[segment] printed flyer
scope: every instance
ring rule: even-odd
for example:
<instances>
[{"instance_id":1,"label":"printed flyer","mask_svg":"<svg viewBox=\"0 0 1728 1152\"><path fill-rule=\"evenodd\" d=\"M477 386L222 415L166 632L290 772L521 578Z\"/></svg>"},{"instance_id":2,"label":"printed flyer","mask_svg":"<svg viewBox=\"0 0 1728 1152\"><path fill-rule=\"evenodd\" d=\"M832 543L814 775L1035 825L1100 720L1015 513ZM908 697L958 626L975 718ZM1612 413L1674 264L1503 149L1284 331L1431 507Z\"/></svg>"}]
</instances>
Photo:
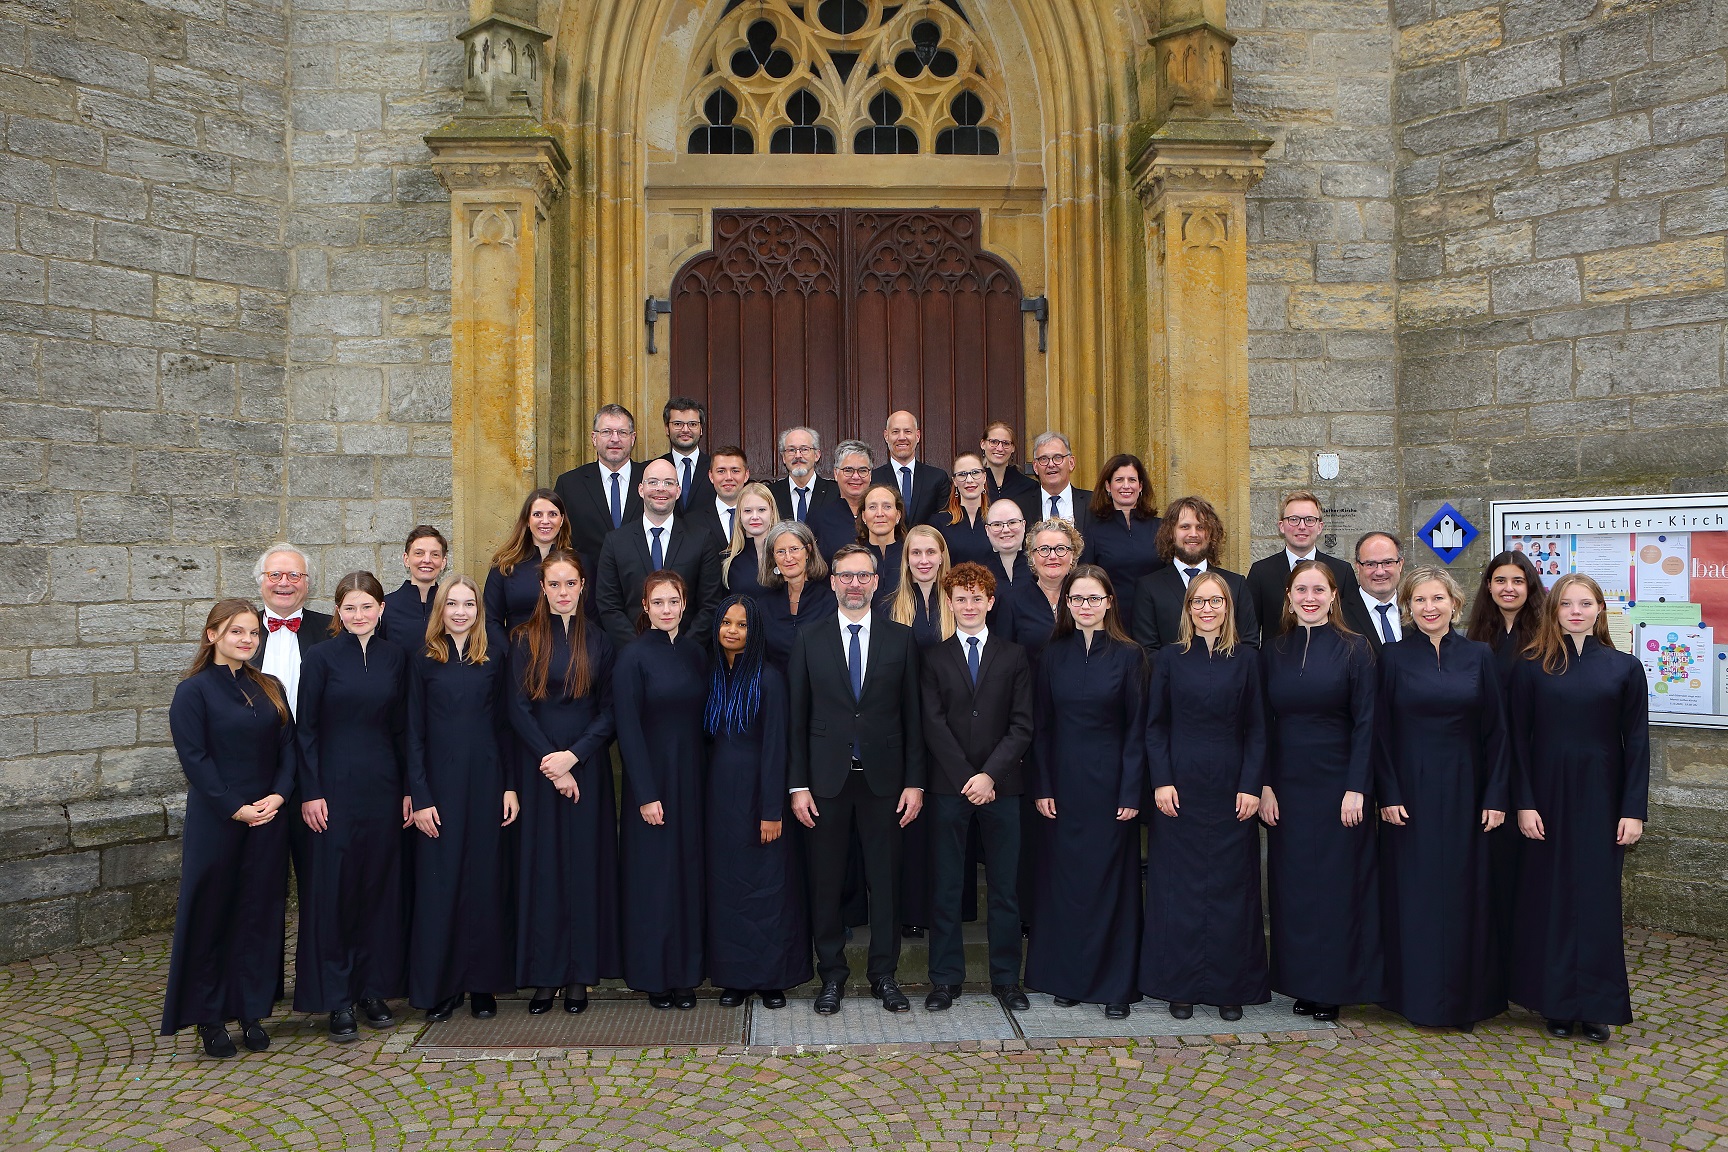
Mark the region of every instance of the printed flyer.
<instances>
[{"instance_id":1,"label":"printed flyer","mask_svg":"<svg viewBox=\"0 0 1728 1152\"><path fill-rule=\"evenodd\" d=\"M1715 710L1715 678L1712 674L1713 654L1711 629L1645 624L1639 629L1638 654L1644 666L1650 687L1652 711L1674 712L1692 714L1712 714Z\"/></svg>"}]
</instances>

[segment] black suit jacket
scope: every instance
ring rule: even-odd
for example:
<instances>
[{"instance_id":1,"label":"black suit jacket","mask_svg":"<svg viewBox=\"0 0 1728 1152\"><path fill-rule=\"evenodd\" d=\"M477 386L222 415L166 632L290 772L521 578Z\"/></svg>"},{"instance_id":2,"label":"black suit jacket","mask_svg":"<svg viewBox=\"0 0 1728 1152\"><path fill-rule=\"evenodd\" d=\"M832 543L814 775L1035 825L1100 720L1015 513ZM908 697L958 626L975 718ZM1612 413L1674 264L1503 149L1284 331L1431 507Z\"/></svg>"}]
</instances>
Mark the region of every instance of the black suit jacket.
<instances>
[{"instance_id":1,"label":"black suit jacket","mask_svg":"<svg viewBox=\"0 0 1728 1152\"><path fill-rule=\"evenodd\" d=\"M654 569L641 516L608 534L600 556L595 594L601 625L619 651L636 638L635 622L640 613L644 582ZM687 591L685 615L681 628L700 638L706 645L712 613L720 600L722 586L719 553L710 534L672 516L667 522L668 532L662 537L663 567L676 572L684 579Z\"/></svg>"},{"instance_id":2,"label":"black suit jacket","mask_svg":"<svg viewBox=\"0 0 1728 1152\"><path fill-rule=\"evenodd\" d=\"M906 510L906 526L935 523L938 514L947 512L951 494L951 477L947 471L918 459L913 470L913 498ZM900 491L899 465L891 459L888 463L876 467L872 473L872 483L889 485Z\"/></svg>"},{"instance_id":3,"label":"black suit jacket","mask_svg":"<svg viewBox=\"0 0 1728 1152\"><path fill-rule=\"evenodd\" d=\"M331 615L308 609L302 609L302 622L298 633L282 629L272 634L260 619L260 642L249 662L252 666L261 669L265 653L271 643L297 642L303 661L311 648L332 638L330 631Z\"/></svg>"},{"instance_id":4,"label":"black suit jacket","mask_svg":"<svg viewBox=\"0 0 1728 1152\"><path fill-rule=\"evenodd\" d=\"M563 501L570 524L572 546L582 558L588 581L593 582L597 575L600 556L606 537L614 530L611 517L609 492L603 484L600 464L590 461L560 475L555 483L555 490ZM623 510L622 525L641 521L644 506L637 491L645 464L631 461L627 481L621 482Z\"/></svg>"},{"instance_id":5,"label":"black suit jacket","mask_svg":"<svg viewBox=\"0 0 1728 1152\"><path fill-rule=\"evenodd\" d=\"M1186 590L1179 567L1181 562L1173 559L1170 563L1141 577L1135 588L1133 636L1149 653L1176 642ZM1235 622L1239 638L1251 646L1260 644L1260 628L1252 599L1244 592L1246 581L1242 575L1213 566L1207 570L1222 577L1230 589L1234 604Z\"/></svg>"},{"instance_id":6,"label":"black suit jacket","mask_svg":"<svg viewBox=\"0 0 1728 1152\"><path fill-rule=\"evenodd\" d=\"M687 504L689 509L693 510L704 505L711 506L716 494L708 474L712 460L706 450L699 450L697 458L693 466L691 490L688 494L681 491L678 505L681 509ZM674 465L682 485L682 469L679 461L669 451L660 458Z\"/></svg>"},{"instance_id":7,"label":"black suit jacket","mask_svg":"<svg viewBox=\"0 0 1728 1152\"><path fill-rule=\"evenodd\" d=\"M810 490L806 514L807 518L818 509L840 499L840 494L837 481L817 476L809 483ZM779 519L794 520L796 507L790 479L785 477L772 481L769 486L777 505Z\"/></svg>"},{"instance_id":8,"label":"black suit jacket","mask_svg":"<svg viewBox=\"0 0 1728 1152\"><path fill-rule=\"evenodd\" d=\"M1075 488L1072 494L1073 522L1084 538L1084 547L1076 563L1092 563L1094 559L1090 538L1093 522L1090 510L1092 491ZM1029 535L1033 527L1040 521L1048 518L1049 497L1040 486L1035 484L1029 491L1023 491L1012 497L1020 507L1026 520L1026 530Z\"/></svg>"},{"instance_id":9,"label":"black suit jacket","mask_svg":"<svg viewBox=\"0 0 1728 1152\"><path fill-rule=\"evenodd\" d=\"M692 505L689 511L680 515L679 519L686 525L710 535L716 543L718 549L723 555L730 544L730 535L725 521L716 509L714 496L711 494L706 497L701 505Z\"/></svg>"},{"instance_id":10,"label":"black suit jacket","mask_svg":"<svg viewBox=\"0 0 1728 1152\"><path fill-rule=\"evenodd\" d=\"M993 779L998 796L1020 795L1024 789L1024 760L1033 736L1032 671L1023 648L993 632L982 649L978 683L974 688L969 671L964 638L959 634L925 651L921 674L923 720L929 787L938 793L959 794L968 779L982 771Z\"/></svg>"},{"instance_id":11,"label":"black suit jacket","mask_svg":"<svg viewBox=\"0 0 1728 1152\"><path fill-rule=\"evenodd\" d=\"M788 674L791 723L788 776L789 789L808 788L818 797L834 797L842 791L849 776L854 741L859 745L866 784L877 797L895 797L906 787L925 787L924 739L921 721L919 652L911 629L877 612L873 618L861 698L854 700L840 625L832 616L800 630L792 651Z\"/></svg>"},{"instance_id":12,"label":"black suit jacket","mask_svg":"<svg viewBox=\"0 0 1728 1152\"><path fill-rule=\"evenodd\" d=\"M1371 611L1364 602L1358 588L1341 594L1342 615L1347 626L1368 639L1373 652L1377 657L1385 643L1379 631L1378 613ZM1395 599L1391 611L1395 618L1399 610Z\"/></svg>"},{"instance_id":13,"label":"black suit jacket","mask_svg":"<svg viewBox=\"0 0 1728 1152\"><path fill-rule=\"evenodd\" d=\"M1286 586L1292 568L1286 550L1282 549L1253 563L1246 576L1248 595L1253 600L1256 616L1266 636L1276 636L1280 630ZM1334 572L1344 610L1348 610L1348 599L1360 599L1356 594L1357 583L1352 566L1346 561L1316 550L1315 557L1325 563Z\"/></svg>"}]
</instances>

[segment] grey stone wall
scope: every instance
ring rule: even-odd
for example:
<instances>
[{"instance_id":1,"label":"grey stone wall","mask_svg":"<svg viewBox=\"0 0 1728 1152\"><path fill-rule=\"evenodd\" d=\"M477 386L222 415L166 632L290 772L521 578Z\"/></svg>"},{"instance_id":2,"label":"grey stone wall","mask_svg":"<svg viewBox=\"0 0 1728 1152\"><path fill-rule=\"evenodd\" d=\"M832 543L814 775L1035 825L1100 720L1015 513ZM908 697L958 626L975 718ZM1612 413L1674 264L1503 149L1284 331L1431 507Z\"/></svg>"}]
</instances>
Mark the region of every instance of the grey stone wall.
<instances>
[{"instance_id":1,"label":"grey stone wall","mask_svg":"<svg viewBox=\"0 0 1728 1152\"><path fill-rule=\"evenodd\" d=\"M1728 4L1721 0L1516 0L1492 4L1396 0L1399 359L1398 431L1408 528L1446 499L1483 525L1490 499L1728 489L1728 394L1723 375L1728 184L1724 180L1728 106ZM1671 928L1728 934L1728 737L1683 729L1656 730L1650 838L1630 856L1629 912L1638 920ZM1476 580L1487 557L1485 539L1459 565L1461 578Z\"/></svg>"}]
</instances>

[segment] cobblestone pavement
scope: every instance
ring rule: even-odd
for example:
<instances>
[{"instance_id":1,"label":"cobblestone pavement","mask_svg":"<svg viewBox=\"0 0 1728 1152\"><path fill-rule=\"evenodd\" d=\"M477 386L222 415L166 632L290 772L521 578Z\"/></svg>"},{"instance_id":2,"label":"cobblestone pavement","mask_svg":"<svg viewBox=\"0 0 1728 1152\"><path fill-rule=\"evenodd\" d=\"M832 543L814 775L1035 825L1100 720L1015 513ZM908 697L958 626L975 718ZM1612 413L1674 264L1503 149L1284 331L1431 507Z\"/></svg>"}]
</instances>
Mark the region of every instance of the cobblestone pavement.
<instances>
[{"instance_id":1,"label":"cobblestone pavement","mask_svg":"<svg viewBox=\"0 0 1728 1152\"><path fill-rule=\"evenodd\" d=\"M804 1053L746 1048L603 1050L529 1060L434 1061L413 1048L417 1023L339 1047L321 1038L321 1020L278 1014L271 1052L219 1062L200 1057L194 1032L155 1036L168 942L160 936L0 968L0 1149L573 1149L894 1148L927 1149L1364 1148L1635 1149L1728 1147L1728 944L1635 930L1629 936L1637 1024L1618 1031L1608 1046L1547 1038L1533 1017L1518 1011L1464 1034L1412 1029L1381 1011L1346 1013L1345 1027L1330 1032L1168 1037L1139 1042L1029 1040L890 1046Z\"/></svg>"}]
</instances>

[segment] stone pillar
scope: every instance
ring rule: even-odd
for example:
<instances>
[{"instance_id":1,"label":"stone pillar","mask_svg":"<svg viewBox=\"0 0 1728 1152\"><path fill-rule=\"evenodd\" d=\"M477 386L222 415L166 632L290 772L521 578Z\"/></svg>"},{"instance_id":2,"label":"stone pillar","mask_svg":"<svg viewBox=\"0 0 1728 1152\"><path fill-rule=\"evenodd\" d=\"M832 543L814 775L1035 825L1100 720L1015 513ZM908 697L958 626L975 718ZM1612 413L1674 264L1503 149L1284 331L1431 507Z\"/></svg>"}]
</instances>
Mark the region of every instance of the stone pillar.
<instances>
[{"instance_id":1,"label":"stone pillar","mask_svg":"<svg viewBox=\"0 0 1728 1152\"><path fill-rule=\"evenodd\" d=\"M451 288L453 549L461 567L477 577L484 574L485 559L503 540L527 491L552 479L545 474L551 406L551 206L562 194L570 164L559 141L539 125L540 53L546 35L519 21L492 15L461 34L468 66L464 111L450 125L426 137L439 178L450 193L452 262Z\"/></svg>"},{"instance_id":2,"label":"stone pillar","mask_svg":"<svg viewBox=\"0 0 1728 1152\"><path fill-rule=\"evenodd\" d=\"M1216 504L1229 532L1223 563L1237 571L1246 570L1249 531L1249 423L1247 347L1246 193L1264 172L1261 157L1271 143L1235 117L1230 75L1231 35L1222 28L1222 3L1209 0L1166 0L1163 25L1152 38L1156 63L1156 120L1130 165L1145 212L1148 270L1149 410L1155 458L1150 465L1161 500L1198 493Z\"/></svg>"}]
</instances>

